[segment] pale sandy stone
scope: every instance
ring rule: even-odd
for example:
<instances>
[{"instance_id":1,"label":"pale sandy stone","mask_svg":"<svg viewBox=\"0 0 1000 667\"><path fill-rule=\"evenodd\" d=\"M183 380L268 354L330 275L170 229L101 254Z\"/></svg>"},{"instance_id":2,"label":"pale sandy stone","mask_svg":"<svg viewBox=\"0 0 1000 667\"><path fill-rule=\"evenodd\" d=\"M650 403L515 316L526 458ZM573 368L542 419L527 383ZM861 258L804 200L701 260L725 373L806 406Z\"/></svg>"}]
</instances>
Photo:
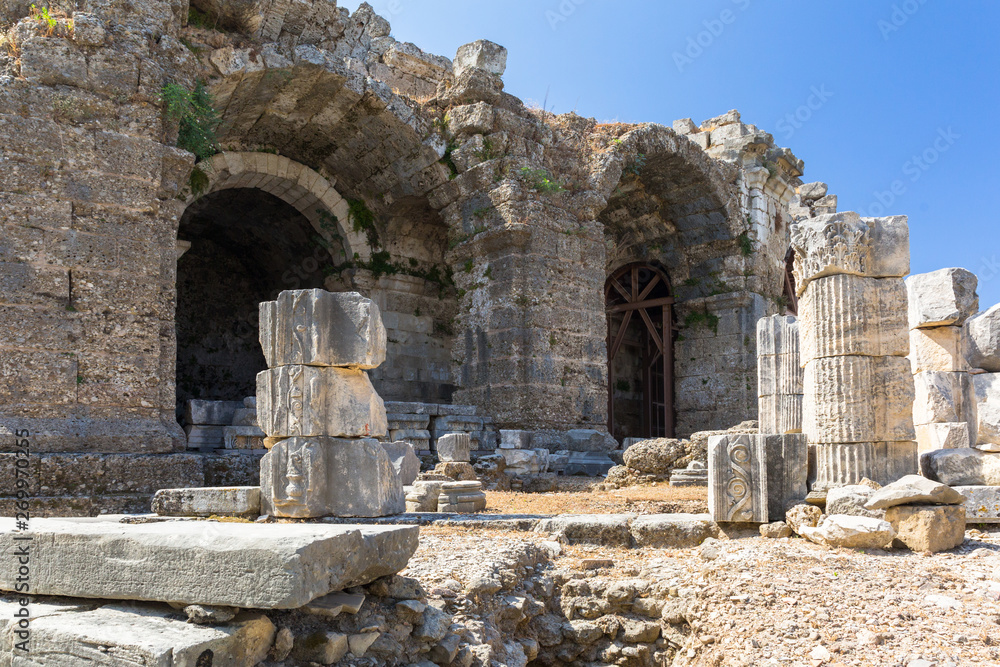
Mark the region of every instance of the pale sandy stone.
<instances>
[{"instance_id":1,"label":"pale sandy stone","mask_svg":"<svg viewBox=\"0 0 1000 667\"><path fill-rule=\"evenodd\" d=\"M795 395L801 395L803 391L802 387L803 377L802 368L798 353L794 354L768 355L758 355L758 396Z\"/></svg>"},{"instance_id":2,"label":"pale sandy stone","mask_svg":"<svg viewBox=\"0 0 1000 667\"><path fill-rule=\"evenodd\" d=\"M968 347L965 328L957 326L942 326L933 328L913 329L909 332L911 370L914 374L927 371L956 372L965 372L971 369L967 360Z\"/></svg>"},{"instance_id":3,"label":"pale sandy stone","mask_svg":"<svg viewBox=\"0 0 1000 667\"><path fill-rule=\"evenodd\" d=\"M486 508L487 499L480 482L476 481L460 481L442 483L438 500L437 512L443 512L469 513L481 511Z\"/></svg>"},{"instance_id":4,"label":"pale sandy stone","mask_svg":"<svg viewBox=\"0 0 1000 667\"><path fill-rule=\"evenodd\" d=\"M965 499L966 518L969 523L1000 523L1000 486L953 486L954 490L960 493Z\"/></svg>"},{"instance_id":5,"label":"pale sandy stone","mask_svg":"<svg viewBox=\"0 0 1000 667\"><path fill-rule=\"evenodd\" d=\"M803 395L791 395L765 396L758 398L758 419L762 433L791 434L802 432Z\"/></svg>"},{"instance_id":6,"label":"pale sandy stone","mask_svg":"<svg viewBox=\"0 0 1000 667\"><path fill-rule=\"evenodd\" d=\"M796 354L799 347L799 331L797 319L793 316L776 315L759 319L757 323L757 352L759 356L790 354Z\"/></svg>"},{"instance_id":7,"label":"pale sandy stone","mask_svg":"<svg viewBox=\"0 0 1000 667\"><path fill-rule=\"evenodd\" d=\"M826 276L844 274L872 277L905 277L909 272L909 234L906 216L896 216L884 218L862 218L855 212L838 212L801 221L791 228L792 245L796 253L794 267L797 291L800 297L813 280Z\"/></svg>"},{"instance_id":8,"label":"pale sandy stone","mask_svg":"<svg viewBox=\"0 0 1000 667\"><path fill-rule=\"evenodd\" d=\"M946 449L929 452L920 456L920 469L924 476L950 486L1000 486L1000 454L983 452L978 449Z\"/></svg>"},{"instance_id":9,"label":"pale sandy stone","mask_svg":"<svg viewBox=\"0 0 1000 667\"><path fill-rule=\"evenodd\" d=\"M156 492L152 501L152 511L162 516L256 516L260 514L260 487L203 487L186 489L163 489Z\"/></svg>"},{"instance_id":10,"label":"pale sandy stone","mask_svg":"<svg viewBox=\"0 0 1000 667\"><path fill-rule=\"evenodd\" d=\"M370 369L379 366L385 359L387 338L378 307L375 303L355 292L333 293L319 289L282 291L276 300L260 303L260 340L268 367L273 368L292 364L352 367Z\"/></svg>"},{"instance_id":11,"label":"pale sandy stone","mask_svg":"<svg viewBox=\"0 0 1000 667\"><path fill-rule=\"evenodd\" d=\"M799 322L801 342L801 363L823 357L852 355L869 356L905 356L909 349L908 331L905 308L906 288L902 278L869 278L852 275L834 275L814 280L799 302Z\"/></svg>"},{"instance_id":12,"label":"pale sandy stone","mask_svg":"<svg viewBox=\"0 0 1000 667\"><path fill-rule=\"evenodd\" d=\"M34 594L89 598L158 601L258 609L294 609L332 591L366 583L403 569L417 547L417 526L342 526L311 524L258 524L205 521L170 521L136 524L102 521L85 522L57 519L32 518L28 531L16 531L14 518L0 520L0 590L15 590L18 564L15 554L21 543L15 537L32 537L32 590Z\"/></svg>"},{"instance_id":13,"label":"pale sandy stone","mask_svg":"<svg viewBox=\"0 0 1000 667\"><path fill-rule=\"evenodd\" d=\"M897 533L887 521L868 517L844 515L827 515L815 529L804 525L800 530L800 534L811 541L831 547L858 548L887 548Z\"/></svg>"},{"instance_id":14,"label":"pale sandy stone","mask_svg":"<svg viewBox=\"0 0 1000 667\"><path fill-rule=\"evenodd\" d=\"M505 71L507 58L507 48L486 40L477 40L477 41L460 46L452 65L455 78L457 78L470 69L481 69L498 76L502 75Z\"/></svg>"},{"instance_id":15,"label":"pale sandy stone","mask_svg":"<svg viewBox=\"0 0 1000 667\"><path fill-rule=\"evenodd\" d=\"M865 505L866 509L877 510L903 505L959 505L964 503L964 498L959 493L943 483L929 479L917 474L905 476L875 491Z\"/></svg>"},{"instance_id":16,"label":"pale sandy stone","mask_svg":"<svg viewBox=\"0 0 1000 667\"><path fill-rule=\"evenodd\" d=\"M911 441L915 439L912 414L913 394L913 381L909 371L909 363L904 357L872 357L845 356L816 359L806 365L804 379L803 430L814 443L840 443L886 441Z\"/></svg>"},{"instance_id":17,"label":"pale sandy stone","mask_svg":"<svg viewBox=\"0 0 1000 667\"><path fill-rule=\"evenodd\" d=\"M399 514L405 511L405 500L401 481L381 444L373 439L352 440L322 437L298 437L282 440L272 447L261 461L261 490L263 511L274 516L300 518L331 516L354 517L375 517Z\"/></svg>"},{"instance_id":18,"label":"pale sandy stone","mask_svg":"<svg viewBox=\"0 0 1000 667\"><path fill-rule=\"evenodd\" d=\"M420 473L421 463L414 450L413 445L404 441L381 442L403 487L411 485Z\"/></svg>"},{"instance_id":19,"label":"pale sandy stone","mask_svg":"<svg viewBox=\"0 0 1000 667\"><path fill-rule=\"evenodd\" d=\"M977 402L977 427L976 444L1000 444L1000 373L984 373L973 376L973 380Z\"/></svg>"},{"instance_id":20,"label":"pale sandy stone","mask_svg":"<svg viewBox=\"0 0 1000 667\"><path fill-rule=\"evenodd\" d=\"M939 449L946 449L967 448L973 445L972 439L975 434L975 426L967 422L946 422L919 425L915 427L919 454Z\"/></svg>"},{"instance_id":21,"label":"pale sandy stone","mask_svg":"<svg viewBox=\"0 0 1000 667\"><path fill-rule=\"evenodd\" d=\"M356 369L292 365L267 370L257 374L258 419L262 428L269 437L321 436L340 437L381 437L387 433L387 419L383 401L376 392L366 372Z\"/></svg>"},{"instance_id":22,"label":"pale sandy stone","mask_svg":"<svg viewBox=\"0 0 1000 667\"><path fill-rule=\"evenodd\" d=\"M913 418L916 424L924 424L950 422L967 422L971 424L977 424L977 409L974 382L968 373L958 373L927 371L913 376L915 391L913 407Z\"/></svg>"},{"instance_id":23,"label":"pale sandy stone","mask_svg":"<svg viewBox=\"0 0 1000 667\"><path fill-rule=\"evenodd\" d=\"M934 553L952 549L962 544L965 540L966 520L966 508L961 505L940 505L936 506L916 505L890 507L886 512L886 521L891 524L897 534L892 546L908 548L915 552L923 553L927 552Z\"/></svg>"},{"instance_id":24,"label":"pale sandy stone","mask_svg":"<svg viewBox=\"0 0 1000 667\"><path fill-rule=\"evenodd\" d=\"M992 372L1000 372L1000 303L980 314L971 318L966 322L969 350L969 362L973 368L977 368Z\"/></svg>"},{"instance_id":25,"label":"pale sandy stone","mask_svg":"<svg viewBox=\"0 0 1000 667\"><path fill-rule=\"evenodd\" d=\"M913 275L906 279L908 298L908 318L910 328L925 328L946 325L960 325L979 310L979 301L977 292L978 278L968 270L960 268L946 268L928 273Z\"/></svg>"},{"instance_id":26,"label":"pale sandy stone","mask_svg":"<svg viewBox=\"0 0 1000 667\"><path fill-rule=\"evenodd\" d=\"M437 440L435 446L439 460L443 462L470 462L470 457L471 439L468 433L451 433L440 436Z\"/></svg>"}]
</instances>

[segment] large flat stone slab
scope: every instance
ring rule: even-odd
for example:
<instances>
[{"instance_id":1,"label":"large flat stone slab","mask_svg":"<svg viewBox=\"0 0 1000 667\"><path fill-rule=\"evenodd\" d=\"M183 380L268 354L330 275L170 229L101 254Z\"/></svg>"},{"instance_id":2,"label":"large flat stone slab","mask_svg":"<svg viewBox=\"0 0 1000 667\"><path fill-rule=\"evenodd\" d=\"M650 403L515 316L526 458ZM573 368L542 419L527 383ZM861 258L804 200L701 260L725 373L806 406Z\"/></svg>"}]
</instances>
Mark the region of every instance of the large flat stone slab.
<instances>
[{"instance_id":1,"label":"large flat stone slab","mask_svg":"<svg viewBox=\"0 0 1000 667\"><path fill-rule=\"evenodd\" d=\"M244 612L231 622L217 626L200 626L187 623L183 615L162 604L140 603L108 605L89 610L65 610L31 618L30 652L13 651L13 645L19 640L9 627L0 632L0 651L6 656L15 655L13 662L4 663L24 667L154 667L196 667L202 665L217 667L239 667L256 664L266 658L276 630L272 622L260 612Z\"/></svg>"},{"instance_id":2,"label":"large flat stone slab","mask_svg":"<svg viewBox=\"0 0 1000 667\"><path fill-rule=\"evenodd\" d=\"M418 527L224 523L204 521L169 521L143 524L85 523L54 519L32 519L29 531L15 533L13 519L0 519L0 590L13 591L17 575L17 549L25 543L13 538L30 535L32 592L38 595L62 595L72 597L156 601L266 609L294 609L330 592L365 583L403 569L418 546Z\"/></svg>"},{"instance_id":3,"label":"large flat stone slab","mask_svg":"<svg viewBox=\"0 0 1000 667\"><path fill-rule=\"evenodd\" d=\"M152 501L152 511L161 516L195 516L206 517L214 515L221 516L259 516L261 506L260 487L201 487L182 489L162 489L156 492Z\"/></svg>"}]
</instances>

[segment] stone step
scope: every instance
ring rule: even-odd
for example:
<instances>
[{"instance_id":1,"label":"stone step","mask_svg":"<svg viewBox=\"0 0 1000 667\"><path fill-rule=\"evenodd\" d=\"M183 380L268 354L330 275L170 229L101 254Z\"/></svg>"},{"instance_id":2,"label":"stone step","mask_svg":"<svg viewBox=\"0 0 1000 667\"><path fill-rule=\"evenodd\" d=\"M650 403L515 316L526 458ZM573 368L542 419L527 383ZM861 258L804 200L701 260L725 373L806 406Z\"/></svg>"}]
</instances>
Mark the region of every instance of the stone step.
<instances>
[{"instance_id":1,"label":"stone step","mask_svg":"<svg viewBox=\"0 0 1000 667\"><path fill-rule=\"evenodd\" d=\"M85 522L62 519L34 519L27 531L16 531L14 519L0 519L0 590L13 591L17 583L17 548L30 543L32 559L32 593L42 595L214 605L256 609L296 609L328 593L363 584L403 569L418 546L418 527L344 526L309 524L256 524L203 521L169 521L135 524L106 521ZM116 558L107 558L108 544L114 544ZM14 539L30 537L30 542Z\"/></svg>"},{"instance_id":2,"label":"stone step","mask_svg":"<svg viewBox=\"0 0 1000 667\"><path fill-rule=\"evenodd\" d=\"M387 412L395 413L414 414L420 414L433 416L442 415L459 415L472 416L476 415L476 407L459 405L412 402L386 401L385 406Z\"/></svg>"},{"instance_id":3,"label":"stone step","mask_svg":"<svg viewBox=\"0 0 1000 667\"><path fill-rule=\"evenodd\" d=\"M55 667L69 667L73 665L156 665L169 666L210 664L219 667L257 664L266 658L276 631L274 624L261 612L243 612L226 624L211 626L190 624L169 605L154 603L109 604L95 608L31 604L30 652L24 654L26 663L15 657L13 664L51 665ZM0 634L0 653L7 656L16 656L15 644L21 640L13 633L8 631ZM4 622L13 623L17 605L12 601L0 601Z\"/></svg>"},{"instance_id":4,"label":"stone step","mask_svg":"<svg viewBox=\"0 0 1000 667\"><path fill-rule=\"evenodd\" d=\"M431 431L438 431L451 432L462 431L470 432L477 431L482 431L484 427L482 417L455 415L444 415L433 418L431 426Z\"/></svg>"}]
</instances>

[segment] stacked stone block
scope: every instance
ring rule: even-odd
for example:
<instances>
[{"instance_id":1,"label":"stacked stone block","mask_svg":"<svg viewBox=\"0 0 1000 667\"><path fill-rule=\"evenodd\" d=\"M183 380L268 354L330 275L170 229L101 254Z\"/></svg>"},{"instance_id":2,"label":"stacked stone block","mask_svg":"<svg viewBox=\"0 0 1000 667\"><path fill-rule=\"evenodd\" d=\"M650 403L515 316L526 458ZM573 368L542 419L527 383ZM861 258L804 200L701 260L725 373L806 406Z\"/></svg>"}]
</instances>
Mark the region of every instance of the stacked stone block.
<instances>
[{"instance_id":1,"label":"stacked stone block","mask_svg":"<svg viewBox=\"0 0 1000 667\"><path fill-rule=\"evenodd\" d=\"M278 516L302 518L324 516L381 516L399 513L405 509L402 485L384 448L375 438L387 435L385 407L364 370L376 367L384 360L386 337L377 306L357 293L336 294L317 289L281 292L276 301L260 304L260 339L269 368L257 375L258 419L268 438L269 450L261 462L262 511Z\"/></svg>"},{"instance_id":2,"label":"stacked stone block","mask_svg":"<svg viewBox=\"0 0 1000 667\"><path fill-rule=\"evenodd\" d=\"M832 487L853 484L866 477L885 483L917 470L917 454L912 415L914 391L907 355L909 347L904 277L909 271L909 237L907 221L903 216L861 219L855 212L843 212L805 220L792 228L792 244L796 255L794 268L799 299L799 326L803 375L803 428L815 459L816 478L812 490L822 492Z\"/></svg>"},{"instance_id":3,"label":"stacked stone block","mask_svg":"<svg viewBox=\"0 0 1000 667\"><path fill-rule=\"evenodd\" d=\"M977 279L970 271L958 268L948 268L912 276L907 279L910 338L910 357L915 386L913 413L919 453L948 448L967 448L976 444L977 425L975 388L966 357L967 337L963 324L978 310Z\"/></svg>"},{"instance_id":4,"label":"stacked stone block","mask_svg":"<svg viewBox=\"0 0 1000 667\"><path fill-rule=\"evenodd\" d=\"M801 433L802 429L803 372L800 362L798 324L795 317L776 315L758 320L757 329L758 378L758 403L760 431L765 434Z\"/></svg>"}]
</instances>

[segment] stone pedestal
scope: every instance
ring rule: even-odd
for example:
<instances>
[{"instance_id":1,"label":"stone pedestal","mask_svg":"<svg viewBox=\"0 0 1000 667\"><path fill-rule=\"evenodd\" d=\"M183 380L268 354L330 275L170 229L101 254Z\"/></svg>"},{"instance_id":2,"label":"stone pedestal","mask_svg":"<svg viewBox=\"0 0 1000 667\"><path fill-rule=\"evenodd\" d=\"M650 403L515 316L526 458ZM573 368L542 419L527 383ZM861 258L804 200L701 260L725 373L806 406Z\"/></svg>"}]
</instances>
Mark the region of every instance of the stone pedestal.
<instances>
[{"instance_id":1,"label":"stone pedestal","mask_svg":"<svg viewBox=\"0 0 1000 667\"><path fill-rule=\"evenodd\" d=\"M792 228L801 344L801 362L804 367L803 429L815 458L814 491L822 492L832 487L855 483L866 477L884 483L917 470L917 462L912 410L914 390L909 361L905 358L909 349L906 290L903 278L909 271L908 225L905 217L861 218L855 213L846 212L807 219Z\"/></svg>"},{"instance_id":2,"label":"stone pedestal","mask_svg":"<svg viewBox=\"0 0 1000 667\"><path fill-rule=\"evenodd\" d=\"M807 492L807 446L805 437L800 434L770 435L756 435L744 434L715 436L709 439L709 510L716 522L748 522L765 523L783 519L788 502L804 498Z\"/></svg>"},{"instance_id":3,"label":"stone pedestal","mask_svg":"<svg viewBox=\"0 0 1000 667\"><path fill-rule=\"evenodd\" d=\"M477 481L463 481L459 482L446 482L441 485L438 503L437 512L469 513L481 511L486 508L486 496L482 489L481 483Z\"/></svg>"},{"instance_id":4,"label":"stone pedestal","mask_svg":"<svg viewBox=\"0 0 1000 667\"><path fill-rule=\"evenodd\" d=\"M355 293L335 294L319 290L282 291L276 301L261 304L261 343L271 368L257 375L258 422L267 435L268 452L261 461L261 503L263 512L282 517L306 518L325 516L372 517L402 513L406 509L402 483L384 447L374 438L386 435L388 424L384 405L363 369L375 367L384 359L386 336L377 305Z\"/></svg>"}]
</instances>

